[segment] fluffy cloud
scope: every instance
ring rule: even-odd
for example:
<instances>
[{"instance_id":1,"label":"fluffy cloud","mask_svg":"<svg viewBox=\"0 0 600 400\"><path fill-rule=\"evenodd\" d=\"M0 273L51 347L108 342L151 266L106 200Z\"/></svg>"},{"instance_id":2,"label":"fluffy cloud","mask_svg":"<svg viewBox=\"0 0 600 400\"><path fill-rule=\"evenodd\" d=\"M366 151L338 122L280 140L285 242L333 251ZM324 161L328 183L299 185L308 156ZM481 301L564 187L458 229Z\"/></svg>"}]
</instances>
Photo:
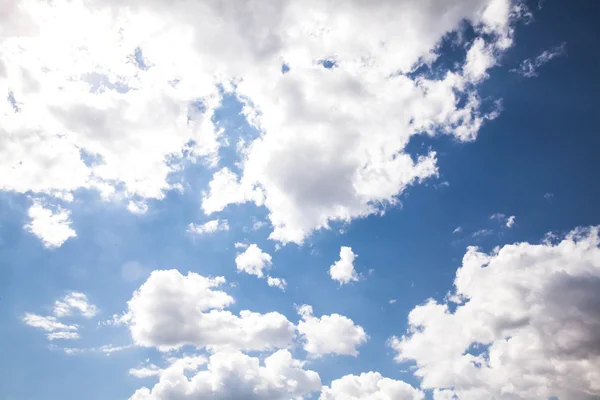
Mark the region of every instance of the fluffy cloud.
<instances>
[{"instance_id":1,"label":"fluffy cloud","mask_svg":"<svg viewBox=\"0 0 600 400\"><path fill-rule=\"evenodd\" d=\"M423 392L402 381L386 378L377 372L362 373L358 376L354 375L347 375L339 379L334 380L329 387L323 387L319 400L423 400L425 397Z\"/></svg>"},{"instance_id":2,"label":"fluffy cloud","mask_svg":"<svg viewBox=\"0 0 600 400\"><path fill-rule=\"evenodd\" d=\"M356 348L367 341L368 337L364 330L361 326L357 325L350 319L344 316L338 314L324 315L320 317L314 317L312 307L308 305L302 305L297 309L302 318L298 324L297 328L303 341L303 347L311 356L318 357L328 354L335 354L356 356L359 354Z\"/></svg>"},{"instance_id":3,"label":"fluffy cloud","mask_svg":"<svg viewBox=\"0 0 600 400\"><path fill-rule=\"evenodd\" d=\"M88 299L85 294L77 292L73 292L65 296L62 300L56 301L54 305L54 314L59 317L69 316L76 312L87 318L91 318L95 316L97 312L97 306L88 303Z\"/></svg>"},{"instance_id":4,"label":"fluffy cloud","mask_svg":"<svg viewBox=\"0 0 600 400\"><path fill-rule=\"evenodd\" d=\"M550 50L546 50L536 57L532 59L526 59L520 64L518 68L510 70L520 75L527 78L532 78L537 76L538 74L537 70L542 66L557 57L562 56L566 54L566 44L564 43L558 46L557 46Z\"/></svg>"},{"instance_id":5,"label":"fluffy cloud","mask_svg":"<svg viewBox=\"0 0 600 400\"><path fill-rule=\"evenodd\" d=\"M28 0L8 9L0 36L2 45L0 91L9 94L0 101L0 190L66 196L81 188L95 188L105 196L163 199L166 191L185 187L175 175L187 162L200 160L210 167L217 166L220 135L212 121L223 90L236 95L245 103L244 113L260 135L240 148L240 174L223 165L215 173L201 205L206 213L218 212L229 204L251 201L267 207L275 241L301 243L314 229L327 228L332 221L346 221L382 211L384 206L395 203L408 186L437 175L435 152L414 159L404 149L413 134L451 134L462 140L474 140L481 125L497 113L483 109L476 89L500 54L512 44L512 23L522 7L517 0L463 0L433 6L413 0L366 2L356 0L345 2L343 7L318 0L265 2L208 2L130 1L126 7L113 0L89 0L84 2ZM468 50L460 68L434 71L438 45L448 33L462 29L465 20L473 26L478 38L465 45ZM145 210L129 202L130 212ZM358 32L352 26L365 27Z\"/></svg>"},{"instance_id":6,"label":"fluffy cloud","mask_svg":"<svg viewBox=\"0 0 600 400\"><path fill-rule=\"evenodd\" d=\"M142 201L134 201L132 200L128 202L127 208L131 213L136 214L142 215L146 213L148 210L148 204Z\"/></svg>"},{"instance_id":7,"label":"fluffy cloud","mask_svg":"<svg viewBox=\"0 0 600 400\"><path fill-rule=\"evenodd\" d=\"M71 227L70 212L59 207L54 211L45 207L40 201L36 200L28 210L29 223L25 225L25 229L41 239L45 247L50 248L56 248L62 246L63 243L69 239L77 236L76 232Z\"/></svg>"},{"instance_id":8,"label":"fluffy cloud","mask_svg":"<svg viewBox=\"0 0 600 400\"><path fill-rule=\"evenodd\" d=\"M432 299L409 313L409 333L399 338L393 337L389 343L397 352L397 361L416 361L416 375L422 378L422 387L426 389L446 389L438 394L439 398L450 398L453 393L463 400L489 398L523 399L556 397L568 399L584 399L600 394L600 344L597 333L600 328L600 304L598 294L600 290L600 241L597 228L575 230L558 242L546 242L539 244L519 243L505 246L490 254L481 253L477 248L469 248L456 275L454 299L459 304L439 303Z\"/></svg>"},{"instance_id":9,"label":"fluffy cloud","mask_svg":"<svg viewBox=\"0 0 600 400\"><path fill-rule=\"evenodd\" d=\"M282 290L285 291L286 286L287 288L287 283L285 279L281 278L277 278L269 276L267 278L267 282L269 286L273 287L277 287Z\"/></svg>"},{"instance_id":10,"label":"fluffy cloud","mask_svg":"<svg viewBox=\"0 0 600 400\"><path fill-rule=\"evenodd\" d=\"M129 400L171 400L201 398L275 400L300 399L310 393L318 391L321 386L319 375L313 371L303 369L303 362L294 359L288 350L280 350L264 359L263 366L258 358L252 357L239 352L218 352L212 355L205 369L199 371L188 379L189 373L198 370L200 364L192 365L188 363L174 363L160 374L160 380L152 389L144 388L138 390Z\"/></svg>"},{"instance_id":11,"label":"fluffy cloud","mask_svg":"<svg viewBox=\"0 0 600 400\"><path fill-rule=\"evenodd\" d=\"M282 315L276 312L262 314L244 310L237 316L223 309L233 303L235 299L217 288L225 282L224 277L207 278L191 272L184 276L174 269L168 271L153 271L147 281L134 293L132 298L128 303L128 311L122 320L129 325L132 338L137 345L158 348L162 350L176 349L186 345L216 349L228 348L233 349L262 350L288 347L292 340L295 332L294 326Z\"/></svg>"},{"instance_id":12,"label":"fluffy cloud","mask_svg":"<svg viewBox=\"0 0 600 400\"><path fill-rule=\"evenodd\" d=\"M352 251L351 247L342 246L340 249L340 260L336 261L330 268L329 273L331 279L338 281L341 285L346 284L352 281L358 281L359 279L358 275L355 270L353 263L357 255Z\"/></svg>"},{"instance_id":13,"label":"fluffy cloud","mask_svg":"<svg viewBox=\"0 0 600 400\"><path fill-rule=\"evenodd\" d=\"M365 3L353 1L340 8L321 2L306 2L290 4L291 20L281 19L289 29L283 39L282 57L289 69L282 75L278 64L246 74L236 88L237 93L247 100L245 111L249 119L264 134L244 148L243 172L238 176L229 171L216 175L204 208L208 212L218 211L227 204L222 201L216 208L213 199L229 198L231 203L250 201L255 190L261 190L260 203L266 205L274 230L270 238L284 242L301 243L312 230L329 227L330 221L346 221L381 211L381 204L396 204L397 197L410 185L437 174L435 152L414 160L403 150L413 134L444 132L465 140L473 139L482 123L496 115L482 113L474 85L483 80L499 54L511 44L511 2L502 0L458 2L438 7L428 7L423 3L410 1ZM435 47L445 34L458 28L465 18L473 23L477 32L491 34L492 40L476 39L469 47L464 67L459 71L440 71L438 79L412 78L405 74L436 60ZM218 196L217 187L234 196ZM362 26L360 33L346 27ZM329 59L331 68L324 67L323 59ZM401 22L419 20L419 24Z\"/></svg>"},{"instance_id":14,"label":"fluffy cloud","mask_svg":"<svg viewBox=\"0 0 600 400\"><path fill-rule=\"evenodd\" d=\"M255 275L260 278L264 277L263 270L272 266L272 258L269 254L264 252L255 244L251 244L241 253L235 258L236 267L238 271L242 271L252 275Z\"/></svg>"},{"instance_id":15,"label":"fluffy cloud","mask_svg":"<svg viewBox=\"0 0 600 400\"><path fill-rule=\"evenodd\" d=\"M201 235L204 234L208 234L213 233L219 231L229 231L229 225L227 220L215 219L200 225L192 223L188 224L188 232Z\"/></svg>"},{"instance_id":16,"label":"fluffy cloud","mask_svg":"<svg viewBox=\"0 0 600 400\"><path fill-rule=\"evenodd\" d=\"M211 119L213 104L219 97L215 87L200 86L182 77L167 62L147 70L134 57L145 34L151 35L161 24L153 24L147 16L136 18L125 9L119 14L110 15L86 2L57 1L50 3L32 0L18 4L19 12L36 24L27 32L6 31L0 38L3 44L2 61L5 67L0 78L0 85L11 97L1 102L0 151L2 156L0 188L20 192L33 192L53 194L95 187L107 195L116 192L148 198L162 198L166 190L177 186L167 178L178 168L180 158L213 157L218 146ZM155 50L164 45L164 38L152 41ZM179 90L174 83L177 78L188 87ZM193 105L203 102L203 112Z\"/></svg>"}]
</instances>

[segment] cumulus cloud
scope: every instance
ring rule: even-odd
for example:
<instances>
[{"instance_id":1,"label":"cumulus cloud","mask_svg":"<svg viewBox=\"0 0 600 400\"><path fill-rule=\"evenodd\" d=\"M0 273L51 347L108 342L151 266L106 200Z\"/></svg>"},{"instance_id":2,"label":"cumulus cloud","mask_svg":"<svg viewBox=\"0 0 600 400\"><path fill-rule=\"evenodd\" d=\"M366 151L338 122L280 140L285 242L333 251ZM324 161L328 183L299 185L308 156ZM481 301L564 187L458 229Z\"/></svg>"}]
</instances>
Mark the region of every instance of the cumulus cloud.
<instances>
[{"instance_id":1,"label":"cumulus cloud","mask_svg":"<svg viewBox=\"0 0 600 400\"><path fill-rule=\"evenodd\" d=\"M54 305L54 314L58 317L71 316L74 312L78 313L87 318L91 318L95 316L97 312L97 308L94 304L89 304L87 296L83 293L73 292L65 296L62 300L56 301Z\"/></svg>"},{"instance_id":2,"label":"cumulus cloud","mask_svg":"<svg viewBox=\"0 0 600 400\"><path fill-rule=\"evenodd\" d=\"M303 305L298 308L298 312L302 319L298 324L297 328L303 342L303 347L312 357L320 357L327 354L333 354L357 356L359 354L357 347L365 343L369 338L362 327L354 324L352 320L344 316L338 314L324 315L320 317L313 316L313 310L311 305Z\"/></svg>"},{"instance_id":3,"label":"cumulus cloud","mask_svg":"<svg viewBox=\"0 0 600 400\"><path fill-rule=\"evenodd\" d=\"M340 260L337 261L330 267L329 272L331 279L338 281L341 285L349 283L353 281L358 281L359 277L354 268L354 261L357 256L352 250L351 247L343 246L340 249Z\"/></svg>"},{"instance_id":4,"label":"cumulus cloud","mask_svg":"<svg viewBox=\"0 0 600 400\"><path fill-rule=\"evenodd\" d=\"M208 234L213 233L219 231L229 231L229 225L227 220L216 219L207 222L203 224L198 224L190 223L188 226L188 232L201 235L204 234Z\"/></svg>"},{"instance_id":5,"label":"cumulus cloud","mask_svg":"<svg viewBox=\"0 0 600 400\"><path fill-rule=\"evenodd\" d=\"M353 0L341 7L317 0L266 2L207 2L131 1L126 6L113 0L92 0L84 2L31 0L7 11L0 37L3 47L0 91L11 94L0 101L0 190L61 196L82 188L99 190L107 198L162 199L167 191L184 187L176 174L186 163L199 161L217 169L203 197L202 209L208 214L220 211L228 205L250 201L267 207L275 241L301 243L315 229L328 229L332 221L346 221L381 212L385 206L394 205L408 187L438 174L435 152L414 158L405 151L411 136L418 134L450 134L461 140L474 140L482 124L498 114L484 107L476 89L512 42L514 20L520 16L520 0L462 0L435 6L413 0L369 2ZM218 154L221 132L213 124L214 111L221 103L223 91L237 96L244 104L244 116L260 134L239 148L239 173L219 164ZM467 50L457 68L410 74L435 68L440 44L449 33L463 29L466 20L474 29L476 39L464 44ZM129 202L129 210L137 214L145 209ZM359 32L348 26L363 26Z\"/></svg>"},{"instance_id":6,"label":"cumulus cloud","mask_svg":"<svg viewBox=\"0 0 600 400\"><path fill-rule=\"evenodd\" d=\"M541 244L520 243L504 246L487 255L474 247L469 248L456 274L454 300L458 304L440 303L431 299L411 311L409 315L409 332L401 337L393 337L389 342L397 352L396 361L414 361L416 365L415 375L422 378L422 389L438 389L438 399L452 398L455 393L461 400L488 398L530 399L555 397L569 399L586 399L600 394L600 344L597 333L600 328L600 249L599 228L576 229L559 241L545 241Z\"/></svg>"},{"instance_id":7,"label":"cumulus cloud","mask_svg":"<svg viewBox=\"0 0 600 400\"><path fill-rule=\"evenodd\" d=\"M285 279L268 276L267 281L268 285L272 287L276 287L284 291L287 286L287 283Z\"/></svg>"},{"instance_id":8,"label":"cumulus cloud","mask_svg":"<svg viewBox=\"0 0 600 400\"><path fill-rule=\"evenodd\" d=\"M289 347L295 333L294 325L284 316L276 312L263 314L242 310L239 316L223 309L234 303L234 299L218 287L225 283L224 277L207 278L191 272L185 276L175 270L153 271L147 280L133 295L128 304L128 312L120 319L128 325L135 344L147 347L155 347L164 351L180 348L185 345L215 349L227 348L232 349L263 350Z\"/></svg>"},{"instance_id":9,"label":"cumulus cloud","mask_svg":"<svg viewBox=\"0 0 600 400\"><path fill-rule=\"evenodd\" d=\"M319 400L418 400L422 400L426 397L423 392L402 381L392 379L384 377L379 372L362 373L358 376L354 375L347 375L343 377L332 381L331 385L323 387Z\"/></svg>"},{"instance_id":10,"label":"cumulus cloud","mask_svg":"<svg viewBox=\"0 0 600 400\"><path fill-rule=\"evenodd\" d=\"M302 362L294 359L288 350L279 350L264 359L262 363L258 358L249 356L239 352L218 352L211 355L206 368L198 371L199 364L191 366L174 363L160 374L160 380L152 389L144 388L137 390L130 400L173 400L187 398L252 399L261 400L277 400L300 399L309 394L320 390L321 384L319 376L316 372L304 369ZM190 372L196 373L188 378Z\"/></svg>"},{"instance_id":11,"label":"cumulus cloud","mask_svg":"<svg viewBox=\"0 0 600 400\"><path fill-rule=\"evenodd\" d=\"M55 211L45 207L39 200L35 200L31 207L28 210L28 215L30 222L26 224L24 228L39 238L46 248L59 248L63 243L69 239L77 236L75 230L71 228L70 211L57 207Z\"/></svg>"},{"instance_id":12,"label":"cumulus cloud","mask_svg":"<svg viewBox=\"0 0 600 400\"><path fill-rule=\"evenodd\" d=\"M235 260L236 266L238 271L242 271L249 274L254 275L260 278L264 276L263 270L271 267L272 263L272 258L269 254L264 252L255 244L251 244L241 253L236 256Z\"/></svg>"},{"instance_id":13,"label":"cumulus cloud","mask_svg":"<svg viewBox=\"0 0 600 400\"><path fill-rule=\"evenodd\" d=\"M537 70L542 66L557 57L562 56L566 54L566 43L562 43L562 44L553 48L549 50L546 50L536 57L532 59L527 59L522 62L519 67L511 70L511 71L520 75L527 78L532 78L538 76Z\"/></svg>"}]
</instances>

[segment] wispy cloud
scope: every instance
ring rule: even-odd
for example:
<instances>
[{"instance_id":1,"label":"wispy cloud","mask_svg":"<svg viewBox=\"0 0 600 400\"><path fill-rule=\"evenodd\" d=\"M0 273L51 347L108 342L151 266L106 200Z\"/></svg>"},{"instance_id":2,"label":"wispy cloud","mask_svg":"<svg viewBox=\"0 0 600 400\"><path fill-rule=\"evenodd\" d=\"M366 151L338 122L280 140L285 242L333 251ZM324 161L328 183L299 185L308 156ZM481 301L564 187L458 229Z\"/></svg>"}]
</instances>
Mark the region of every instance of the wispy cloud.
<instances>
[{"instance_id":1,"label":"wispy cloud","mask_svg":"<svg viewBox=\"0 0 600 400\"><path fill-rule=\"evenodd\" d=\"M511 72L516 73L527 78L532 78L538 76L537 69L539 68L553 59L557 57L562 56L566 54L566 43L562 43L562 44L551 49L543 52L535 58L530 58L526 59L520 64L518 68L511 69Z\"/></svg>"}]
</instances>

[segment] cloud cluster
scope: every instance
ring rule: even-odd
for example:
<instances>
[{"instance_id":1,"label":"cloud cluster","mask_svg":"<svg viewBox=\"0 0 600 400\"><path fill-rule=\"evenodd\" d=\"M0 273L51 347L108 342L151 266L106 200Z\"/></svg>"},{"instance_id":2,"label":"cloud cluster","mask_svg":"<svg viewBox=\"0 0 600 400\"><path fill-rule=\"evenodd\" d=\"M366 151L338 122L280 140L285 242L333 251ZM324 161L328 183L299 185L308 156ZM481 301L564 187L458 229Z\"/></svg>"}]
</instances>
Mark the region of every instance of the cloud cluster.
<instances>
[{"instance_id":1,"label":"cloud cluster","mask_svg":"<svg viewBox=\"0 0 600 400\"><path fill-rule=\"evenodd\" d=\"M268 253L264 252L255 244L246 245L241 243L236 243L235 248L244 248L244 251L236 256L235 261L237 270L248 274L257 276L259 278L264 278L265 276L263 271L271 268L272 264L272 257ZM266 276L268 286L272 287L276 287L284 291L287 286L287 282L282 278L273 277L269 275L270 276Z\"/></svg>"},{"instance_id":2,"label":"cloud cluster","mask_svg":"<svg viewBox=\"0 0 600 400\"><path fill-rule=\"evenodd\" d=\"M129 327L134 343L140 346L156 347L164 351L181 348L186 345L216 349L224 348L250 350L264 350L288 347L295 334L295 327L285 316L276 312L262 314L244 310L237 315L223 309L234 303L234 298L218 288L226 281L223 277L207 278L191 272L184 276L176 270L153 271L147 280L133 295L128 304L128 310L125 316L121 318Z\"/></svg>"},{"instance_id":3,"label":"cloud cluster","mask_svg":"<svg viewBox=\"0 0 600 400\"><path fill-rule=\"evenodd\" d=\"M160 372L160 380L152 389L144 388L137 390L130 400L167 400L201 398L275 400L300 399L310 393L318 391L321 387L321 382L319 376L316 372L304 369L302 362L294 359L288 350L279 350L264 359L262 363L258 358L249 356L239 352L218 352L210 356L206 368L198 371L200 363L185 363L177 362ZM189 373L194 374L188 379Z\"/></svg>"},{"instance_id":4,"label":"cloud cluster","mask_svg":"<svg viewBox=\"0 0 600 400\"><path fill-rule=\"evenodd\" d=\"M60 321L59 318L77 316L81 316L88 319L94 317L97 313L97 307L89 303L86 295L78 292L73 292L64 296L61 300L57 300L54 305L53 312L54 316L43 316L32 313L26 313L20 318L24 323L29 326L40 329L47 332L46 337L51 341L59 339L67 340L78 339L79 335L78 331L81 326L74 324L66 324Z\"/></svg>"},{"instance_id":5,"label":"cloud cluster","mask_svg":"<svg viewBox=\"0 0 600 400\"><path fill-rule=\"evenodd\" d=\"M454 393L462 400L489 398L526 399L537 398L585 399L600 394L600 346L597 333L600 328L600 241L598 228L576 229L558 243L547 241L541 244L520 243L504 246L487 255L476 248L469 248L456 274L454 295L448 297L458 303L439 303L433 299L413 309L409 315L410 330L405 336L392 338L390 344L397 352L396 359L400 362L413 360L416 364L415 374L422 379L422 387L426 389L439 389L438 398L451 398Z\"/></svg>"},{"instance_id":6,"label":"cloud cluster","mask_svg":"<svg viewBox=\"0 0 600 400\"><path fill-rule=\"evenodd\" d=\"M434 151L415 159L404 151L413 134L450 134L461 140L473 140L484 121L494 118L498 110L483 105L476 88L499 57L512 43L513 21L519 16L517 0L463 0L434 5L414 0L368 2L353 0L340 5L321 1L235 2L131 1L125 6L113 0L55 1L27 0L4 11L5 26L0 32L0 91L7 94L0 102L0 190L70 197L78 189L97 189L105 198L127 198L129 211L142 214L148 209L144 199L162 199L167 191L184 187L175 174L188 162L201 161L209 167L217 167L222 132L214 127L213 117L225 91L236 95L244 104L244 115L260 135L239 146L240 174L228 166L218 166L201 205L206 213L218 212L229 204L251 201L267 207L274 240L301 243L314 229L327 228L332 221L346 221L382 211L385 205L394 204L407 187L438 174ZM456 68L437 70L438 46L448 33L462 30L466 20L474 29L477 39L461 43L467 52Z\"/></svg>"}]
</instances>

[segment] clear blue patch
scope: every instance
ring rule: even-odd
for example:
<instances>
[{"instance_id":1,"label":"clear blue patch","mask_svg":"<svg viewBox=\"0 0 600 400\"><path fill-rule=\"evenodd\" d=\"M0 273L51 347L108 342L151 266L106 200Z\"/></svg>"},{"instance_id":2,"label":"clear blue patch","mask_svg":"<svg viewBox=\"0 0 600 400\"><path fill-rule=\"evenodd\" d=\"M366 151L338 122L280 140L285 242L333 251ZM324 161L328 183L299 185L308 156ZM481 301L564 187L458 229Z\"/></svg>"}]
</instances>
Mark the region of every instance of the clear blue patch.
<instances>
[{"instance_id":1,"label":"clear blue patch","mask_svg":"<svg viewBox=\"0 0 600 400\"><path fill-rule=\"evenodd\" d=\"M137 47L135 50L134 55L134 59L139 69L146 70L148 69L148 67L145 62L142 50L141 48Z\"/></svg>"},{"instance_id":2,"label":"clear blue patch","mask_svg":"<svg viewBox=\"0 0 600 400\"><path fill-rule=\"evenodd\" d=\"M222 103L214 112L213 121L217 128L221 128L224 130L221 142L221 147L219 151L220 164L229 168L238 173L242 172L236 164L240 159L237 147L241 140L247 145L261 134L256 128L249 124L245 116L242 112L244 105L234 94L228 93L224 93Z\"/></svg>"},{"instance_id":3,"label":"clear blue patch","mask_svg":"<svg viewBox=\"0 0 600 400\"><path fill-rule=\"evenodd\" d=\"M17 113L21 111L20 107L16 100L12 91L9 91L8 93L7 100L11 105L15 113Z\"/></svg>"},{"instance_id":4,"label":"clear blue patch","mask_svg":"<svg viewBox=\"0 0 600 400\"><path fill-rule=\"evenodd\" d=\"M337 67L338 66L336 61L331 59L323 59L325 60L320 60L318 63L327 69L332 69Z\"/></svg>"}]
</instances>

